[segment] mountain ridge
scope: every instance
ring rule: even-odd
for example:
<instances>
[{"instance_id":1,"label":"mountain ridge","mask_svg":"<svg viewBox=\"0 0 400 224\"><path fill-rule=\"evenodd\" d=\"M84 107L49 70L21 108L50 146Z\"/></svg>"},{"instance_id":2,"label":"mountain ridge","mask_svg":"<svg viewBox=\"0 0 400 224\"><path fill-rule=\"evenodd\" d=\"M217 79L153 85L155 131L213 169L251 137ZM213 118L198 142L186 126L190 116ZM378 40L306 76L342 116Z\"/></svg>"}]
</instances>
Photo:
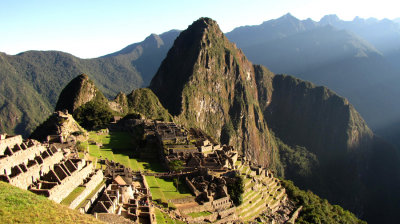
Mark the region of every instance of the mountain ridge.
<instances>
[{"instance_id":1,"label":"mountain ridge","mask_svg":"<svg viewBox=\"0 0 400 224\"><path fill-rule=\"evenodd\" d=\"M377 213L393 205L393 200L386 207L376 208L365 198L377 196L367 186L372 177L364 177L369 173L375 173L368 165L375 164L380 169L385 164L373 163L372 155L380 150L380 144L376 144L375 137L360 115L348 101L324 87L317 87L310 83L290 76L276 75L262 66L254 65L247 59L243 52L230 42L220 30L216 22L208 18L202 18L194 22L177 38L150 84L150 88L159 98L161 102L174 116L174 120L188 127L199 127L223 143L230 144L237 148L250 160L279 172L287 166L281 164L280 154L281 146L278 139L282 139L291 148L305 150L311 153L300 158L304 159L317 159L317 171L301 178L306 179L303 187L311 189L360 215L368 211L368 218L373 221ZM391 163L395 167L391 172L395 174L400 170L395 164ZM385 184L383 188L397 191ZM385 150L391 153L395 150L389 147ZM394 157L394 161L399 161L399 157ZM356 192L348 189L360 189ZM306 163L313 164L313 160Z\"/></svg>"},{"instance_id":2,"label":"mountain ridge","mask_svg":"<svg viewBox=\"0 0 400 224\"><path fill-rule=\"evenodd\" d=\"M0 113L0 128L1 132L6 132L10 134L17 133L27 137L47 116L51 114L55 106L62 88L77 75L84 73L91 77L96 85L107 98L112 98L119 92L129 93L134 89L147 85L146 79L148 83L156 71L156 68L161 62L169 47L161 49L156 46L152 49L151 42L146 44L147 48L143 48L141 42L134 45L141 50L141 54L134 57L107 56L91 59L81 59L68 53L57 51L32 51L22 52L16 55L9 55L0 52L0 78L2 81L0 84ZM164 43L172 42L175 36L178 31L172 31L159 35ZM147 53L147 49L153 50ZM156 55L153 59L151 55Z\"/></svg>"}]
</instances>

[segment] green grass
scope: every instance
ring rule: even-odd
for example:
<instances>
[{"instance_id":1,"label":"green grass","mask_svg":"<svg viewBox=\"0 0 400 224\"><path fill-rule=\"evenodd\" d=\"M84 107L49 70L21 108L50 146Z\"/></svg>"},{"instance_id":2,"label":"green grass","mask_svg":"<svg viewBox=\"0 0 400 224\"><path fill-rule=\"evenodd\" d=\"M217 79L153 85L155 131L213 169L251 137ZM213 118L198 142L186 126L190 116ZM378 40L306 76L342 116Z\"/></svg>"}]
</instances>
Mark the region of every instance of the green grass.
<instances>
[{"instance_id":1,"label":"green grass","mask_svg":"<svg viewBox=\"0 0 400 224\"><path fill-rule=\"evenodd\" d=\"M174 185L172 180L166 180L161 178L157 178L153 176L145 176L146 180L149 186L150 190L152 194L153 200L159 200L162 202L167 203L169 199L174 199L187 197L192 195L184 184L182 182L179 186L179 192ZM171 206L173 206L172 203Z\"/></svg>"},{"instance_id":2,"label":"green grass","mask_svg":"<svg viewBox=\"0 0 400 224\"><path fill-rule=\"evenodd\" d=\"M42 196L37 195L25 190L20 189L3 182L0 182L0 223L103 223L91 216L82 214L75 210L70 209L66 206L55 203Z\"/></svg>"},{"instance_id":3,"label":"green grass","mask_svg":"<svg viewBox=\"0 0 400 224\"><path fill-rule=\"evenodd\" d=\"M200 212L194 212L187 214L190 216L194 218L197 218L198 217L211 215L212 213L208 211L204 211Z\"/></svg>"},{"instance_id":4,"label":"green grass","mask_svg":"<svg viewBox=\"0 0 400 224\"><path fill-rule=\"evenodd\" d=\"M189 190L186 186L181 180L179 186L179 191L177 191L177 189L173 183L173 181L160 178L156 178L157 181L162 190L164 195L167 200L172 199L182 198L190 196L192 196L192 195Z\"/></svg>"},{"instance_id":5,"label":"green grass","mask_svg":"<svg viewBox=\"0 0 400 224\"><path fill-rule=\"evenodd\" d=\"M92 157L107 159L120 163L130 168L135 171L162 172L166 171L165 169L158 160L147 160L132 158L133 152L134 146L132 142L132 137L129 133L123 132L113 132L109 134L101 134L99 135L95 132L89 132L89 140L102 143L104 145L100 148L96 145L89 145L89 155ZM152 176L146 176L146 179L153 197L153 200L159 200L163 203L168 203L168 200L186 197L192 195L181 179L178 192L172 180L166 180ZM130 154L131 158L128 158Z\"/></svg>"},{"instance_id":6,"label":"green grass","mask_svg":"<svg viewBox=\"0 0 400 224\"><path fill-rule=\"evenodd\" d=\"M87 188L83 186L79 186L73 190L67 197L63 199L60 203L61 204L69 206L73 200L81 194L81 193Z\"/></svg>"},{"instance_id":7,"label":"green grass","mask_svg":"<svg viewBox=\"0 0 400 224\"><path fill-rule=\"evenodd\" d=\"M97 185L95 189L85 198L77 208L78 208L82 207L85 203L87 199L89 199L94 196L94 195L101 187L105 182L107 180L103 179L103 181Z\"/></svg>"},{"instance_id":8,"label":"green grass","mask_svg":"<svg viewBox=\"0 0 400 224\"><path fill-rule=\"evenodd\" d=\"M156 222L160 224L165 223L164 216L162 212L157 208L155 208L155 210Z\"/></svg>"},{"instance_id":9,"label":"green grass","mask_svg":"<svg viewBox=\"0 0 400 224\"><path fill-rule=\"evenodd\" d=\"M135 171L143 171L145 170L151 172L164 172L166 171L158 160L143 160L135 158L132 158L133 154L133 151L136 146L132 142L132 137L129 133L125 132L113 132L109 134L101 134L99 135L95 132L89 132L89 140L90 140L104 144L100 149L97 145L89 145L89 156L94 157L112 160L120 163L127 167L129 167ZM131 158L128 157L131 156Z\"/></svg>"},{"instance_id":10,"label":"green grass","mask_svg":"<svg viewBox=\"0 0 400 224\"><path fill-rule=\"evenodd\" d=\"M175 220L171 218L166 214L162 212L162 211L157 208L155 208L155 212L157 224L182 224L186 223L178 220Z\"/></svg>"}]
</instances>

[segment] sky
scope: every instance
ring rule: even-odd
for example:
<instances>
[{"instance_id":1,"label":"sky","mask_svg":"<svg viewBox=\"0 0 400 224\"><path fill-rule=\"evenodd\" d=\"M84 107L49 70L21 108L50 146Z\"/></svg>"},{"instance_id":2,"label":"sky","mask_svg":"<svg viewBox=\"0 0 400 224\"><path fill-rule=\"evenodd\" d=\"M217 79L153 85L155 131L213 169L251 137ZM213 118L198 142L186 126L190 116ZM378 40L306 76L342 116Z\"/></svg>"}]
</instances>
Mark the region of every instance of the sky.
<instances>
[{"instance_id":1,"label":"sky","mask_svg":"<svg viewBox=\"0 0 400 224\"><path fill-rule=\"evenodd\" d=\"M228 32L237 27L247 25L257 25L265 21L278 18L288 13L300 19L310 18L318 22L324 15L335 14L344 20L352 20L357 16L362 18L393 19L400 17L400 0L336 0L332 1L312 0L218 0L187 1L169 0L64 0L0 0L0 51L12 55L29 50L55 50L67 52L81 58L94 58L120 50L126 46L143 40L152 33L160 34L173 29L184 30L194 21L201 17L209 17L217 21L223 32Z\"/></svg>"}]
</instances>

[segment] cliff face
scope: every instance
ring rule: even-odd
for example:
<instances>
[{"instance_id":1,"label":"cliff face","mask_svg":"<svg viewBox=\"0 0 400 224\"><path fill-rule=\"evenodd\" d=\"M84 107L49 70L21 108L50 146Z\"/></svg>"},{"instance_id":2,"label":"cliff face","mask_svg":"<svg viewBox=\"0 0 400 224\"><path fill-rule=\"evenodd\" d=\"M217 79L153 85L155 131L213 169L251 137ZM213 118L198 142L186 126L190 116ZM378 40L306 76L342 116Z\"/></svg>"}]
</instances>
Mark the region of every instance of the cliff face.
<instances>
[{"instance_id":1,"label":"cliff face","mask_svg":"<svg viewBox=\"0 0 400 224\"><path fill-rule=\"evenodd\" d=\"M107 102L107 100L101 92L97 88L93 82L89 78L86 74L81 74L72 80L62 91L57 102L55 110L57 111L68 110L69 113L73 114L77 108L92 100L96 98L101 101Z\"/></svg>"},{"instance_id":2,"label":"cliff face","mask_svg":"<svg viewBox=\"0 0 400 224\"><path fill-rule=\"evenodd\" d=\"M325 157L342 154L356 150L363 146L370 143L373 137L372 131L368 127L365 122L351 104L344 98L340 97L326 87L316 86L311 83L303 81L293 77L284 75L275 75L271 81L273 90L269 97L270 103L265 107L264 114L271 129L287 144L304 146L310 151L317 155ZM271 85L264 87L259 84L259 88L270 89ZM260 99L261 102L266 100Z\"/></svg>"},{"instance_id":3,"label":"cliff face","mask_svg":"<svg viewBox=\"0 0 400 224\"><path fill-rule=\"evenodd\" d=\"M224 36L215 21L207 18L202 18L190 25L176 40L152 81L150 87L159 98L161 102L175 117L178 122L187 126L200 128L223 143L230 144L242 151L250 159L257 160L261 165L274 165L276 152L273 140L270 135L260 107L258 101L258 95L254 69L252 63L248 61L242 52Z\"/></svg>"}]
</instances>

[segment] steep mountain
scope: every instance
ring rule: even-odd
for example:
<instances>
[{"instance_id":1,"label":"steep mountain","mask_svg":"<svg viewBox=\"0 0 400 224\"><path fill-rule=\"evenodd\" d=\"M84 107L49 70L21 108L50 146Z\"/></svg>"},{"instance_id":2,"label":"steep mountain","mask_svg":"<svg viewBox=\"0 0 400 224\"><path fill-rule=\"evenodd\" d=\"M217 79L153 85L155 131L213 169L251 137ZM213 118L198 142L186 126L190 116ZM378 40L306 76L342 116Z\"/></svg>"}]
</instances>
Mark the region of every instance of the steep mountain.
<instances>
[{"instance_id":1,"label":"steep mountain","mask_svg":"<svg viewBox=\"0 0 400 224\"><path fill-rule=\"evenodd\" d=\"M207 18L200 18L180 34L151 82L150 87L157 96L162 104L174 116L174 120L188 127L199 127L218 140L235 146L250 160L269 167L278 173L294 180L304 188L311 189L329 200L355 212L359 215L375 222L385 210L392 211L398 201L398 197L388 197L389 192L398 195L400 160L396 150L375 137L360 115L348 101L325 87L319 87L293 77L284 75L275 75L263 66L255 65L248 61L242 52L223 35L215 21ZM380 171L391 176L392 186L388 182L386 175L381 175ZM394 220L394 216L388 215L383 222ZM376 206L375 201L379 201L381 206ZM379 155L380 161L373 160Z\"/></svg>"},{"instance_id":2,"label":"steep mountain","mask_svg":"<svg viewBox=\"0 0 400 224\"><path fill-rule=\"evenodd\" d=\"M148 84L150 79L155 73L158 67L179 31L172 31L159 35L152 34L142 42L130 45L122 50L103 57L91 59L81 59L67 53L52 51L27 51L14 56L0 53L0 93L0 132L15 133L26 136L51 113L64 86L77 75L83 73L88 74L107 98L112 98L119 92L129 92L134 89Z\"/></svg>"},{"instance_id":3,"label":"steep mountain","mask_svg":"<svg viewBox=\"0 0 400 224\"><path fill-rule=\"evenodd\" d=\"M245 27L240 27L227 34L228 38L237 44L253 62L265 65L274 72L291 74L319 85L324 85L350 100L372 128L377 129L386 123L398 118L400 111L400 105L395 103L394 96L400 95L400 91L397 87L400 83L399 71L394 64L389 62L388 58L372 44L359 36L352 30L343 30L341 26L338 29L335 25L345 23L334 16L327 16L318 23L310 20L299 20L292 16L287 15L275 20L271 20L257 26ZM362 29L373 29L373 26L366 26ZM373 22L362 21L367 24ZM381 22L375 25L380 27Z\"/></svg>"},{"instance_id":4,"label":"steep mountain","mask_svg":"<svg viewBox=\"0 0 400 224\"><path fill-rule=\"evenodd\" d=\"M58 111L67 111L73 115L77 122L85 128L88 129L98 128L110 122L114 114L119 112L113 111L109 101L95 85L93 81L85 74L81 74L75 78L63 89L57 102L55 110ZM40 126L34 131L34 135L46 122Z\"/></svg>"},{"instance_id":5,"label":"steep mountain","mask_svg":"<svg viewBox=\"0 0 400 224\"><path fill-rule=\"evenodd\" d=\"M160 101L169 112L175 116L175 120L189 127L199 127L225 144L230 144L235 146L249 158L253 159L264 165L276 166L276 152L272 138L264 121L261 109L259 105L253 65L249 62L241 51L224 36L215 21L207 18L202 18L195 22L177 38L150 84L150 88L158 97Z\"/></svg>"},{"instance_id":6,"label":"steep mountain","mask_svg":"<svg viewBox=\"0 0 400 224\"><path fill-rule=\"evenodd\" d=\"M66 110L72 114L81 106L85 104L90 101L95 100L103 102L107 102L107 100L101 92L97 88L93 82L86 74L81 74L69 82L68 84L61 92L55 108L56 111L62 111Z\"/></svg>"}]
</instances>

